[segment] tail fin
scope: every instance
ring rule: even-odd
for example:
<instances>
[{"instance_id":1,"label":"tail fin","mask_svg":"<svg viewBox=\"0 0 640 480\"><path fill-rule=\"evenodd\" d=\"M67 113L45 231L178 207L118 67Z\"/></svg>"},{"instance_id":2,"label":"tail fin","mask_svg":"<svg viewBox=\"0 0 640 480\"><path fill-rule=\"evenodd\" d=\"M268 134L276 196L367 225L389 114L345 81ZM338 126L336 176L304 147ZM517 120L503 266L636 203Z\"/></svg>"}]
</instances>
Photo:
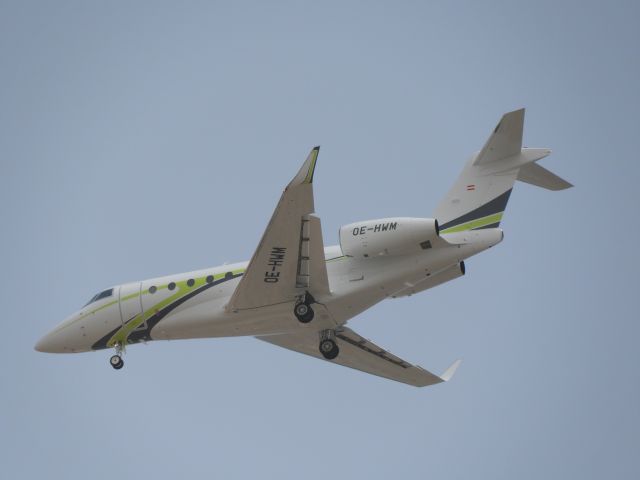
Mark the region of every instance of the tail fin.
<instances>
[{"instance_id":1,"label":"tail fin","mask_svg":"<svg viewBox=\"0 0 640 480\"><path fill-rule=\"evenodd\" d=\"M547 149L522 148L524 108L504 115L481 150L470 158L458 178L445 197L438 206L434 214L440 225L440 233L449 233L477 229L498 227L501 221L515 181L518 180L552 190L560 190L568 188L572 185L534 162L543 158L552 153Z\"/></svg>"}]
</instances>

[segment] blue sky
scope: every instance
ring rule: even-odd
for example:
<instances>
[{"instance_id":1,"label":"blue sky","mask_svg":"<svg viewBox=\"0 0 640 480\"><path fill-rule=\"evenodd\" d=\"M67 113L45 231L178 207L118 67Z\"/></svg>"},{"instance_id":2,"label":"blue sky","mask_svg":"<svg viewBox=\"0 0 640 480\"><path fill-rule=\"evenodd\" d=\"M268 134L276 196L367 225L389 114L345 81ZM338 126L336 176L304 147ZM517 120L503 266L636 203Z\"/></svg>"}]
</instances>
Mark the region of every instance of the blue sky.
<instances>
[{"instance_id":1,"label":"blue sky","mask_svg":"<svg viewBox=\"0 0 640 480\"><path fill-rule=\"evenodd\" d=\"M640 473L640 400L638 296L637 148L640 71L637 2L252 2L6 2L0 2L0 200L4 345L1 354L0 463L12 479L61 475L67 478L201 477L368 478L637 478ZM449 384L419 390L328 364L246 338L151 343L128 349L125 369L116 373L107 365L108 352L61 356L34 352L35 341L101 289L114 284L250 258L280 194L314 144L322 146L315 178L316 208L323 221L325 244L336 243L339 226L362 219L392 216L429 216L471 153L479 149L503 112L526 106L525 145L554 150L542 164L577 185L557 194L518 183L503 222L505 242L467 262L467 276L421 295L380 304L350 322L353 328L399 355L438 372L459 356L464 363Z\"/></svg>"}]
</instances>

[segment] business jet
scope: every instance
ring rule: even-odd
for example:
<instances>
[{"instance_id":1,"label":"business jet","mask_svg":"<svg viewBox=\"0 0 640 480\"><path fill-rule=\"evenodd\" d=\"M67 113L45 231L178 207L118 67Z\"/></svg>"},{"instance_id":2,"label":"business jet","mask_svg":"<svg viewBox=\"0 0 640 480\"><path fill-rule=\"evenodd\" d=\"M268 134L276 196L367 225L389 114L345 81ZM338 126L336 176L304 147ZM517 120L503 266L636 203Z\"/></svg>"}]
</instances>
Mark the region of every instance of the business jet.
<instances>
[{"instance_id":1,"label":"business jet","mask_svg":"<svg viewBox=\"0 0 640 480\"><path fill-rule=\"evenodd\" d=\"M313 179L320 147L313 148L299 171L287 186L250 261L118 285L100 291L83 307L42 338L34 348L40 352L67 353L114 349L109 364L118 371L124 364L122 356L127 346L148 341L237 336L251 336L268 343L406 384L422 387L449 381L461 361L456 361L440 376L400 358L363 337L347 326L348 321L384 299L405 297L427 290L465 275L466 259L500 243L504 233L499 227L516 179L551 190L564 190L572 185L536 163L551 153L548 149L522 148L524 108L504 115L482 148L468 160L458 178L433 213L433 218L398 217L359 221L339 228L339 245L324 247L320 218L314 215Z\"/></svg>"}]
</instances>

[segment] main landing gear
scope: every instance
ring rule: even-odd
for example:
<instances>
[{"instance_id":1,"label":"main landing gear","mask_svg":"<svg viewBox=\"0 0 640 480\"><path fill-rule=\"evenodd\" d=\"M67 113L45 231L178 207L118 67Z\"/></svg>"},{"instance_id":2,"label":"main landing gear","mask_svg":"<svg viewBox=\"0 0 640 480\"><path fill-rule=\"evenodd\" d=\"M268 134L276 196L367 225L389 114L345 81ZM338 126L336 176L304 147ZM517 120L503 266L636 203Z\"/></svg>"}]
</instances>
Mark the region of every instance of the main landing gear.
<instances>
[{"instance_id":1,"label":"main landing gear","mask_svg":"<svg viewBox=\"0 0 640 480\"><path fill-rule=\"evenodd\" d=\"M124 350L119 342L115 346L116 351L115 355L111 356L109 361L111 366L115 369L117 370L121 369L124 365L124 362L121 355L124 351Z\"/></svg>"},{"instance_id":2,"label":"main landing gear","mask_svg":"<svg viewBox=\"0 0 640 480\"><path fill-rule=\"evenodd\" d=\"M294 314L298 320L302 323L309 323L314 317L314 312L311 306L315 301L312 296L308 293L304 294L294 306Z\"/></svg>"},{"instance_id":3,"label":"main landing gear","mask_svg":"<svg viewBox=\"0 0 640 480\"><path fill-rule=\"evenodd\" d=\"M320 333L320 337L319 350L325 359L329 360L333 360L338 356L339 352L339 348L335 340L335 332L332 330L325 330Z\"/></svg>"}]
</instances>

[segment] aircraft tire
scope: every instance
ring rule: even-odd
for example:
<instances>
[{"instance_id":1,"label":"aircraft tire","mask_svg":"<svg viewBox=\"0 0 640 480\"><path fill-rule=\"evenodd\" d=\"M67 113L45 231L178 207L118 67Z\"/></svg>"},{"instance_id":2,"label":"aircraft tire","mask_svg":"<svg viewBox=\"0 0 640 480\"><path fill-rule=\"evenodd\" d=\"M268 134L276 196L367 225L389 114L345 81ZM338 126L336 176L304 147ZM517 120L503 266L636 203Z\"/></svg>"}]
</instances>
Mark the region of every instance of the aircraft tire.
<instances>
[{"instance_id":1,"label":"aircraft tire","mask_svg":"<svg viewBox=\"0 0 640 480\"><path fill-rule=\"evenodd\" d=\"M121 369L124 365L124 361L122 359L119 355L113 355L110 359L110 363L113 368L117 370Z\"/></svg>"},{"instance_id":2,"label":"aircraft tire","mask_svg":"<svg viewBox=\"0 0 640 480\"><path fill-rule=\"evenodd\" d=\"M339 349L335 341L331 339L325 339L320 342L319 349L321 353L325 359L330 360L335 359L339 353Z\"/></svg>"},{"instance_id":3,"label":"aircraft tire","mask_svg":"<svg viewBox=\"0 0 640 480\"><path fill-rule=\"evenodd\" d=\"M294 314L298 320L302 323L309 323L314 317L314 312L310 305L306 303L298 303L294 308Z\"/></svg>"}]
</instances>

